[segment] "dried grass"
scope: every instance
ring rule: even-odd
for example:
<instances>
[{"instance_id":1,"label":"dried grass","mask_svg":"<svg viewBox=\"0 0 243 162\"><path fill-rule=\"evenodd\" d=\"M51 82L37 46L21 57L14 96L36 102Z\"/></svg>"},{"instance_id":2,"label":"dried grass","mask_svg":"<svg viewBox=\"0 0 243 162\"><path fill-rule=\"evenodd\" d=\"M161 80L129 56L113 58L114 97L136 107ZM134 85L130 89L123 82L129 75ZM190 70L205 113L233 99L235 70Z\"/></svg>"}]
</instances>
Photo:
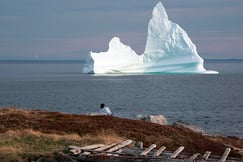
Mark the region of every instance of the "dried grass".
<instances>
[{"instance_id":1,"label":"dried grass","mask_svg":"<svg viewBox=\"0 0 243 162\"><path fill-rule=\"evenodd\" d=\"M16 154L22 152L20 150L14 147L10 146L0 146L0 152L6 154Z\"/></svg>"},{"instance_id":2,"label":"dried grass","mask_svg":"<svg viewBox=\"0 0 243 162\"><path fill-rule=\"evenodd\" d=\"M32 110L24 109L8 108L1 108L0 115L0 116L4 115L15 114L22 115L26 117L37 118L42 116L45 114L42 112L47 112L43 110Z\"/></svg>"},{"instance_id":3,"label":"dried grass","mask_svg":"<svg viewBox=\"0 0 243 162\"><path fill-rule=\"evenodd\" d=\"M124 138L126 137L122 137L118 135L114 132L110 131L106 132L105 131L101 131L99 134L95 135L87 134L83 136L82 137L81 141L79 141L83 144L81 145L86 145L100 143L105 144L118 143L126 139Z\"/></svg>"},{"instance_id":4,"label":"dried grass","mask_svg":"<svg viewBox=\"0 0 243 162\"><path fill-rule=\"evenodd\" d=\"M91 134L87 134L81 137L80 135L74 133L72 134L62 134L64 135L56 134L50 134L37 131L30 129L25 129L23 130L10 130L4 133L0 134L0 156L9 154L10 155L16 157L26 156L26 153L33 155L51 154L57 149L65 149L66 146L71 145L84 146L92 144L103 143L101 144L119 143L125 139L112 132L113 131L107 132L103 131L96 135ZM1 157L0 160L1 162Z\"/></svg>"},{"instance_id":5,"label":"dried grass","mask_svg":"<svg viewBox=\"0 0 243 162\"><path fill-rule=\"evenodd\" d=\"M90 116L70 114L66 114L55 112L51 112L39 110L23 110L12 108L7 109L0 109L0 146L8 146L15 147L24 152L43 152L41 153L52 152L55 148L60 149L66 146L71 145L81 146L98 143L108 144L115 142L119 142L125 139L130 139L138 141L143 141L145 147L155 143L159 146L164 145L170 150L174 150L182 145L186 148L185 152L192 153L198 152L203 153L208 150L221 155L225 148L224 144L226 143L238 147L242 146L243 139L227 138L219 139L221 138L211 139L207 137L184 129L171 126L162 126L157 124L149 123L141 121L125 119L109 116Z\"/></svg>"},{"instance_id":6,"label":"dried grass","mask_svg":"<svg viewBox=\"0 0 243 162\"><path fill-rule=\"evenodd\" d=\"M63 140L80 141L81 139L81 137L77 134L66 134L62 135L58 134L51 134L43 133L39 131L36 131L32 129L25 129L23 130L10 130L4 133L0 134L0 138L22 138L27 136L47 138L50 138L55 141Z\"/></svg>"}]
</instances>

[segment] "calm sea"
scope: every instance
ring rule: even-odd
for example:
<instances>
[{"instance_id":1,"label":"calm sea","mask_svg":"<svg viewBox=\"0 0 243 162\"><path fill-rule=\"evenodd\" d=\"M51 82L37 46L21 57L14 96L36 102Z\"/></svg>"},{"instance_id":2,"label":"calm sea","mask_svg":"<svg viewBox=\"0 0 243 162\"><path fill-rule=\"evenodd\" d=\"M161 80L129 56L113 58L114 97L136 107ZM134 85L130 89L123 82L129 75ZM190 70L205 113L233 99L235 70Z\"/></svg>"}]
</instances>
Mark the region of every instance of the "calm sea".
<instances>
[{"instance_id":1,"label":"calm sea","mask_svg":"<svg viewBox=\"0 0 243 162\"><path fill-rule=\"evenodd\" d=\"M11 107L31 109L43 109L51 111L58 111L79 114L85 114L98 111L100 103L104 102L109 106L115 115L127 118L132 118L138 114L163 114L168 120L170 124L178 120L183 120L192 123L201 127L208 133L225 135L243 137L243 60L226 60L222 61L216 60L210 60L206 61L206 68L219 71L220 75L196 75L182 74L178 75L174 74L148 75L113 75L107 76L82 74L82 61L0 61L0 107Z\"/></svg>"}]
</instances>

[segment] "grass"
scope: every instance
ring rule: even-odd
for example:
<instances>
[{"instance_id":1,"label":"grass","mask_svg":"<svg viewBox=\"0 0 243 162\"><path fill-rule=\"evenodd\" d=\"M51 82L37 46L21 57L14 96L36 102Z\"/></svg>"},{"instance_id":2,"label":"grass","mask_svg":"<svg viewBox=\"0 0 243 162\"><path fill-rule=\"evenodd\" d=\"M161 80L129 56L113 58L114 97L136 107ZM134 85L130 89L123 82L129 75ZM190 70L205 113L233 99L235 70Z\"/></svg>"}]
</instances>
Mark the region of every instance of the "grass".
<instances>
[{"instance_id":1,"label":"grass","mask_svg":"<svg viewBox=\"0 0 243 162\"><path fill-rule=\"evenodd\" d=\"M82 146L99 143L108 144L115 142L119 142L126 139L131 139L135 141L143 141L145 148L154 143L159 147L163 145L167 147L167 149L172 151L183 145L187 153L193 153L198 152L202 154L206 151L212 151L212 154L221 156L225 149L225 144L231 145L238 148L242 148L243 144L243 139L226 137L210 137L195 133L185 129L171 126L163 126L156 124L142 121L120 118L109 116L90 116L71 114L65 114L57 112L51 112L40 110L23 110L11 108L0 109L0 161L13 161L17 159L19 161L27 161L30 159L37 158L41 156L52 157L55 150L63 150L65 151L68 145L73 145ZM237 157L242 156L232 150L230 156Z\"/></svg>"},{"instance_id":2,"label":"grass","mask_svg":"<svg viewBox=\"0 0 243 162\"><path fill-rule=\"evenodd\" d=\"M111 132L109 134L102 132L98 135L88 135L81 136L77 134L62 134L64 135L56 134L50 134L44 133L30 129L24 130L17 130L15 131L11 130L4 133L0 134L0 161L28 161L28 158L38 157L43 156L48 157L48 156L52 157L54 151L60 150L65 151L68 145L73 145L82 146L99 143L107 144L124 140L125 139Z\"/></svg>"}]
</instances>

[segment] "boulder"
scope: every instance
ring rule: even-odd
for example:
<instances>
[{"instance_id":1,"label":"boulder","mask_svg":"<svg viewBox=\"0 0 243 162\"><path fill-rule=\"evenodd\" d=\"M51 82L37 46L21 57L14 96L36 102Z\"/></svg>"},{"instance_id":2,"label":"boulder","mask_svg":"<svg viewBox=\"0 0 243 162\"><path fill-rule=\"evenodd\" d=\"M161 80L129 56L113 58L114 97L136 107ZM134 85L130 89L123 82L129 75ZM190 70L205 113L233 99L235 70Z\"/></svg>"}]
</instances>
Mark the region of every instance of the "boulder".
<instances>
[{"instance_id":1,"label":"boulder","mask_svg":"<svg viewBox=\"0 0 243 162\"><path fill-rule=\"evenodd\" d=\"M148 115L140 114L139 114L134 117L135 119L145 121L145 120Z\"/></svg>"},{"instance_id":2,"label":"boulder","mask_svg":"<svg viewBox=\"0 0 243 162\"><path fill-rule=\"evenodd\" d=\"M135 142L135 147L140 148L138 149L143 149L143 142Z\"/></svg>"},{"instance_id":3,"label":"boulder","mask_svg":"<svg viewBox=\"0 0 243 162\"><path fill-rule=\"evenodd\" d=\"M144 121L148 122L155 123L162 125L168 125L167 119L162 115L146 115L140 114L136 116L135 119Z\"/></svg>"},{"instance_id":4,"label":"boulder","mask_svg":"<svg viewBox=\"0 0 243 162\"><path fill-rule=\"evenodd\" d=\"M59 162L77 162L77 160L72 159L69 155L65 154L62 152L55 152L55 159Z\"/></svg>"},{"instance_id":5,"label":"boulder","mask_svg":"<svg viewBox=\"0 0 243 162\"><path fill-rule=\"evenodd\" d=\"M168 125L167 119L162 115L148 115L145 119L145 121L153 123L156 123L162 125Z\"/></svg>"},{"instance_id":6,"label":"boulder","mask_svg":"<svg viewBox=\"0 0 243 162\"><path fill-rule=\"evenodd\" d=\"M180 121L176 121L174 124L173 122L173 126L175 126L188 129L194 132L202 134L204 131L203 129L190 123L183 121L179 120Z\"/></svg>"}]
</instances>

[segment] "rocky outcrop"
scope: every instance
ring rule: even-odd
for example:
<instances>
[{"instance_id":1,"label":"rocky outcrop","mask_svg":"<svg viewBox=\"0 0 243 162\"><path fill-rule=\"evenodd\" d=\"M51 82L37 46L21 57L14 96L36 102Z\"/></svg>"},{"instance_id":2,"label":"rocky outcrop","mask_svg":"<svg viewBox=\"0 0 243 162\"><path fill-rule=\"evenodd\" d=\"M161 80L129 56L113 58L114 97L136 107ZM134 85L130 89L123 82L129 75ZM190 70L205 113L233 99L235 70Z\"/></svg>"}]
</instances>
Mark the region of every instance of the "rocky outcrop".
<instances>
[{"instance_id":1,"label":"rocky outcrop","mask_svg":"<svg viewBox=\"0 0 243 162\"><path fill-rule=\"evenodd\" d=\"M138 115L137 114L136 119L141 120L148 122L155 123L162 125L168 125L167 119L162 115Z\"/></svg>"},{"instance_id":2,"label":"rocky outcrop","mask_svg":"<svg viewBox=\"0 0 243 162\"><path fill-rule=\"evenodd\" d=\"M204 131L203 129L190 123L184 121L178 120L180 121L175 121L177 122L173 123L173 127L174 126L185 128L190 130L194 132L202 134Z\"/></svg>"}]
</instances>

